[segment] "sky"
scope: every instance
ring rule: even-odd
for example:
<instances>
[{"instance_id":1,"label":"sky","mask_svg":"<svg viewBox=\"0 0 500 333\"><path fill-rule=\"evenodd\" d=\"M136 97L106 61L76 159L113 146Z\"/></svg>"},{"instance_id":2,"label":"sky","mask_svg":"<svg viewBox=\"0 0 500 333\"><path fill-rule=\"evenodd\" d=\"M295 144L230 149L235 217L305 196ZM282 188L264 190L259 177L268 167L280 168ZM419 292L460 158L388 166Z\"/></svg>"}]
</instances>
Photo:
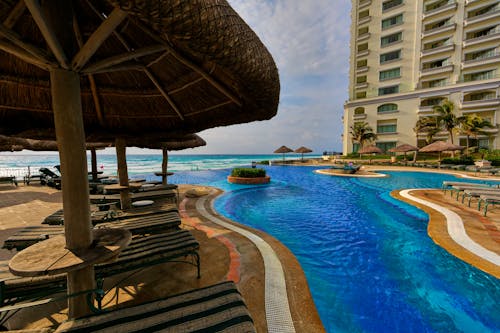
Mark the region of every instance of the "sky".
<instances>
[{"instance_id":1,"label":"sky","mask_svg":"<svg viewBox=\"0 0 500 333\"><path fill-rule=\"evenodd\" d=\"M293 149L304 145L320 155L323 151L342 151L341 141L343 105L348 96L349 36L351 1L347 0L227 0L230 4L256 33L273 56L279 70L281 89L279 106L277 115L270 120L210 129L197 133L207 142L207 146L194 149L185 150L184 153L246 153L271 153L283 144Z\"/></svg>"},{"instance_id":2,"label":"sky","mask_svg":"<svg viewBox=\"0 0 500 333\"><path fill-rule=\"evenodd\" d=\"M280 146L285 145L295 150L301 146L311 148L315 154L321 154L325 151L341 152L342 148L341 136L343 129L342 121L343 105L348 98L349 38L351 0L227 0L230 4L256 33L273 56L279 71L281 89L279 106L277 115L270 120L210 129L197 133L207 142L207 146L172 153L199 154L270 154ZM127 154L150 153L153 151L137 148L127 148ZM97 154L115 154L114 149L107 148Z\"/></svg>"}]
</instances>

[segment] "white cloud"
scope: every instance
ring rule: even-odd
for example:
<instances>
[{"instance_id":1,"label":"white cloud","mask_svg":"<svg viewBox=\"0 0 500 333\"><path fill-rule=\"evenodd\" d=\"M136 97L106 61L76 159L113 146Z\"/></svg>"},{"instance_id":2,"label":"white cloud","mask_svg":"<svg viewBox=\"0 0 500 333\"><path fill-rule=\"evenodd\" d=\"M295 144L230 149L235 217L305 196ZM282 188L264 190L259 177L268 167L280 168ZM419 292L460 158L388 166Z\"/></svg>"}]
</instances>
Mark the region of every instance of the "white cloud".
<instances>
[{"instance_id":1,"label":"white cloud","mask_svg":"<svg viewBox=\"0 0 500 333\"><path fill-rule=\"evenodd\" d=\"M283 144L294 149L304 145L319 153L325 150L341 150L341 142L343 103L347 99L350 13L350 0L229 0L230 4L257 34L272 54L280 73L281 92L278 115L268 121L211 129L199 133L207 142L207 146L185 151L185 153L270 153Z\"/></svg>"}]
</instances>

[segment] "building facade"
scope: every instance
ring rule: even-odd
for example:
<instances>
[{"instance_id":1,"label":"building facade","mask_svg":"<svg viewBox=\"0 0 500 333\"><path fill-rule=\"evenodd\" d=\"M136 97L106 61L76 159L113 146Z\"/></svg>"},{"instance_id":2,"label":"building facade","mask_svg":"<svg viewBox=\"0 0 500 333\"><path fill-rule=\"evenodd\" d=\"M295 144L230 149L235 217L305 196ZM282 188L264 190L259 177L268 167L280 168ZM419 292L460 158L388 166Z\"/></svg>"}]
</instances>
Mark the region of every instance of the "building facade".
<instances>
[{"instance_id":1,"label":"building facade","mask_svg":"<svg viewBox=\"0 0 500 333\"><path fill-rule=\"evenodd\" d=\"M500 149L500 136L498 132L500 121L500 0L353 0L350 48L349 99L344 106L343 154L357 151L358 147L352 141L350 130L355 122L367 122L377 135L376 145L385 150L404 143L421 146L425 144L425 134L415 134L414 127L419 118L434 115L433 106L447 99L454 103L456 115L475 114L491 122L495 127L472 141L472 145L493 149ZM465 146L466 136L456 133L453 141ZM447 138L446 132L436 134L435 139Z\"/></svg>"}]
</instances>

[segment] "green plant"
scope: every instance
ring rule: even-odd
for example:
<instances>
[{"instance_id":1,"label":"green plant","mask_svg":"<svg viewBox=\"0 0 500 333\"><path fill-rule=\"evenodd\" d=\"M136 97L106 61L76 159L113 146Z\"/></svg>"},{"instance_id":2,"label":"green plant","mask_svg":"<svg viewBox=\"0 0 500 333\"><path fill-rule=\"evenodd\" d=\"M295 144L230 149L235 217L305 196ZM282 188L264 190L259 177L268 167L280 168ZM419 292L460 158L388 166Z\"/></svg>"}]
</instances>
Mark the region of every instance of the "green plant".
<instances>
[{"instance_id":1,"label":"green plant","mask_svg":"<svg viewBox=\"0 0 500 333\"><path fill-rule=\"evenodd\" d=\"M473 157L469 156L462 156L458 158L446 158L442 159L441 163L443 164L460 165L472 165L474 164L474 160Z\"/></svg>"},{"instance_id":2,"label":"green plant","mask_svg":"<svg viewBox=\"0 0 500 333\"><path fill-rule=\"evenodd\" d=\"M263 169L255 168L234 168L231 173L231 176L234 177L250 178L265 177L267 172Z\"/></svg>"}]
</instances>

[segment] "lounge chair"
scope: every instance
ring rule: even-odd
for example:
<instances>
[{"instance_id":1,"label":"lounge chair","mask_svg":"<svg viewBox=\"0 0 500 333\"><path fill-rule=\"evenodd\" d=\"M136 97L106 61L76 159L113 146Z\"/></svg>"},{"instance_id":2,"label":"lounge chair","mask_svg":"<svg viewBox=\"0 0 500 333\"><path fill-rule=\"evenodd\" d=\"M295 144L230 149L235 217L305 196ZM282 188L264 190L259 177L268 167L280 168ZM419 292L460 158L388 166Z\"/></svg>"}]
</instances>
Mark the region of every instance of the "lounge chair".
<instances>
[{"instance_id":1,"label":"lounge chair","mask_svg":"<svg viewBox=\"0 0 500 333\"><path fill-rule=\"evenodd\" d=\"M46 184L51 187L54 187L58 189L61 189L61 177L49 169L44 167L39 169L40 174L44 177L41 181L41 185Z\"/></svg>"},{"instance_id":2,"label":"lounge chair","mask_svg":"<svg viewBox=\"0 0 500 333\"><path fill-rule=\"evenodd\" d=\"M102 295L104 279L121 273L131 272L155 265L173 261L189 263L197 268L197 277L200 278L199 244L189 230L178 230L173 232L136 238L120 253L116 260L108 263L99 264L94 266L98 294ZM12 275L8 268L8 261L0 262L0 306L8 306L21 303L34 301L66 290L66 274L60 274L51 276L29 277L20 277ZM97 310L101 308L99 302ZM191 260L186 259L191 256Z\"/></svg>"},{"instance_id":3,"label":"lounge chair","mask_svg":"<svg viewBox=\"0 0 500 333\"><path fill-rule=\"evenodd\" d=\"M174 210L160 213L128 218L99 224L95 227L102 228L121 228L129 230L134 235L143 235L171 231L179 228L181 221L178 211ZM7 238L4 242L3 248L11 250L15 249L19 251L27 247L56 235L64 234L64 226L29 226L20 230L13 235Z\"/></svg>"},{"instance_id":4,"label":"lounge chair","mask_svg":"<svg viewBox=\"0 0 500 333\"><path fill-rule=\"evenodd\" d=\"M470 203L472 198L478 198L482 195L500 195L500 189L496 188L485 188L483 189L477 188L475 189L467 189L463 191L462 198L462 203L464 202L465 198L468 198L468 205L470 208Z\"/></svg>"},{"instance_id":5,"label":"lounge chair","mask_svg":"<svg viewBox=\"0 0 500 333\"><path fill-rule=\"evenodd\" d=\"M484 203L484 216L486 216L488 208L488 207L491 203L493 205L500 204L500 195L496 195L488 194L486 195L481 195L478 201L478 209L480 212L481 208L481 203Z\"/></svg>"},{"instance_id":6,"label":"lounge chair","mask_svg":"<svg viewBox=\"0 0 500 333\"><path fill-rule=\"evenodd\" d=\"M15 185L17 187L18 185L18 181L17 183L16 177L12 176L3 176L1 177L0 178L0 184L8 184Z\"/></svg>"},{"instance_id":7,"label":"lounge chair","mask_svg":"<svg viewBox=\"0 0 500 333\"><path fill-rule=\"evenodd\" d=\"M170 332L255 332L254 324L242 297L233 282L225 282L219 284L191 291L174 296L128 308L119 309L106 313L75 320L67 321L59 326L55 333L68 332L88 332L92 331L109 332L155 332L159 331Z\"/></svg>"}]
</instances>

